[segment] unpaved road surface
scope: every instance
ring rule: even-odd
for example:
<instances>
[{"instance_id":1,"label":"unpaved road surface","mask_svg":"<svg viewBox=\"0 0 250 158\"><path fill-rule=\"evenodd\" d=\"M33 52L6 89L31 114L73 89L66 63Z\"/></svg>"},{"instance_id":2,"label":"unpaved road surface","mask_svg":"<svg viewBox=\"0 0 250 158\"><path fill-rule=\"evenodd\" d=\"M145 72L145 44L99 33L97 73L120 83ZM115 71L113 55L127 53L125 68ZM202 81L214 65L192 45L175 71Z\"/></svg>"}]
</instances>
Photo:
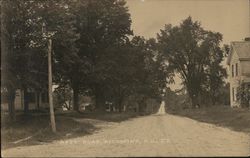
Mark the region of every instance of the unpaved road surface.
<instances>
[{"instance_id":1,"label":"unpaved road surface","mask_svg":"<svg viewBox=\"0 0 250 158\"><path fill-rule=\"evenodd\" d=\"M14 157L18 156L25 157L29 156L33 157L37 156L42 157L67 157L78 156L82 157L103 156L165 156L250 156L250 138L247 134L239 132L235 132L228 129L214 126L214 125L198 122L194 120L182 117L166 114L161 114L135 118L119 123L103 123L103 130L97 132L91 135L69 139L65 139L64 141L55 141L51 143L31 146L25 146L3 150L1 155ZM85 121L83 119L78 121Z\"/></svg>"}]
</instances>

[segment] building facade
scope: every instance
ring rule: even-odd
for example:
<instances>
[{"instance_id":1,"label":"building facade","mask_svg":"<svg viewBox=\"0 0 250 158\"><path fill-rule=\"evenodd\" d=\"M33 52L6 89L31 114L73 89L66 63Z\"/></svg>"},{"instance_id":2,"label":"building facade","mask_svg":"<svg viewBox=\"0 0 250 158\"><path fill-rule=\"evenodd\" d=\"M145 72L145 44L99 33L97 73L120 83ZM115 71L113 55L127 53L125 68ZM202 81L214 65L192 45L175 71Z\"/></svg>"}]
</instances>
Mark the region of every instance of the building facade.
<instances>
[{"instance_id":1,"label":"building facade","mask_svg":"<svg viewBox=\"0 0 250 158\"><path fill-rule=\"evenodd\" d=\"M47 108L49 107L48 100L48 96L47 92L39 93L35 92L31 90L28 91L28 97L27 95L29 102L29 110L31 110L43 108ZM15 101L15 110L23 110L24 108L24 92L22 90L18 89L16 90ZM4 93L6 92L1 92L1 110L8 111L8 107L7 94Z\"/></svg>"},{"instance_id":2,"label":"building facade","mask_svg":"<svg viewBox=\"0 0 250 158\"><path fill-rule=\"evenodd\" d=\"M250 85L250 41L237 41L235 42L231 42L230 50L229 55L227 61L227 63L229 67L229 72L230 92L230 103L231 107L241 107L241 100L239 96L239 92L241 87L243 86L249 89Z\"/></svg>"}]
</instances>

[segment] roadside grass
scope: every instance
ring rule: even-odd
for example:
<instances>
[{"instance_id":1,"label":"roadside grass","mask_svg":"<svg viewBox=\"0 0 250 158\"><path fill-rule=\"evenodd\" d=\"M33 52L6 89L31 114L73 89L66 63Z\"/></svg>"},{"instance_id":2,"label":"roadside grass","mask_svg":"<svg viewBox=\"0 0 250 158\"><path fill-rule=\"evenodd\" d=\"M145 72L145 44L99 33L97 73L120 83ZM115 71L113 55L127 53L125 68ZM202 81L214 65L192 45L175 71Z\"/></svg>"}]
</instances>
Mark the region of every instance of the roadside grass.
<instances>
[{"instance_id":1,"label":"roadside grass","mask_svg":"<svg viewBox=\"0 0 250 158\"><path fill-rule=\"evenodd\" d=\"M232 108L228 106L210 106L212 107L207 107L196 109L192 109L172 110L167 111L167 113L186 117L199 121L214 124L218 126L226 127L236 131L244 132L250 134L250 111L249 109L237 108Z\"/></svg>"},{"instance_id":2,"label":"roadside grass","mask_svg":"<svg viewBox=\"0 0 250 158\"><path fill-rule=\"evenodd\" d=\"M91 134L101 129L100 127L95 125L95 120L94 122L84 121L77 121L77 119L90 119L108 122L119 122L127 120L134 117L139 116L135 113L131 113L127 112L123 113L80 113L72 111L63 113L61 112L56 114L56 121L57 133L54 133L51 131L49 113L32 113L29 115L17 114L16 122L12 123L8 121L7 116L2 116L7 118L1 118L1 149L11 148L20 146L37 145L51 142L55 140L63 140L71 138L79 137Z\"/></svg>"},{"instance_id":3,"label":"roadside grass","mask_svg":"<svg viewBox=\"0 0 250 158\"><path fill-rule=\"evenodd\" d=\"M138 113L134 112L121 112L123 113L115 112L101 112L97 111L93 112L81 112L83 113L75 112L71 111L71 112L60 113L56 115L59 116L64 116L78 118L84 118L100 120L104 121L113 122L121 122L129 119L132 118L139 116Z\"/></svg>"}]
</instances>

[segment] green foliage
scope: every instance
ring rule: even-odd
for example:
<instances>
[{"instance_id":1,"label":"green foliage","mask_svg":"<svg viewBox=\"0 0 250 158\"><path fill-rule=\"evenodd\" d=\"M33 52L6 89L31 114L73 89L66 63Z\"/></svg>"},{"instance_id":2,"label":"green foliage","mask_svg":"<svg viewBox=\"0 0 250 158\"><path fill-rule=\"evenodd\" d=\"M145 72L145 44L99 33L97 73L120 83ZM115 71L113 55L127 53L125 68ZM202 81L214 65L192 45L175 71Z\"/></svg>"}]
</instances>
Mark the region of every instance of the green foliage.
<instances>
[{"instance_id":1,"label":"green foliage","mask_svg":"<svg viewBox=\"0 0 250 158\"><path fill-rule=\"evenodd\" d=\"M159 49L168 64L169 69L180 74L183 80L183 82L192 101L193 106L194 105L200 102L199 99L203 93L208 91L211 95L213 98L218 88L222 85L223 81L222 81L226 74L226 72L220 64L223 58L223 53L220 47L220 43L222 40L222 34L205 30L201 26L198 21L193 22L190 16L178 26L166 25L164 29L160 31L160 32L157 36L159 43Z\"/></svg>"},{"instance_id":2,"label":"green foliage","mask_svg":"<svg viewBox=\"0 0 250 158\"><path fill-rule=\"evenodd\" d=\"M39 92L43 91L47 91L47 43L48 37L52 38L53 82L59 86L55 93L55 97L58 104L65 104L65 100L73 100L75 110L79 110L79 95L94 95L98 106L104 107L104 102L109 101L115 103L121 111L121 106L124 100L130 96L135 95L140 105L147 98L159 98L160 95L167 82L171 81L172 74L166 66L164 56L158 52L155 39L151 39L147 40L142 37L137 37L129 38L133 33L131 29L131 20L125 0L87 0L89 1L77 0L72 1L66 0L52 0L48 1L40 0L29 0L25 1L21 0L4 1L3 13L1 17L3 24L1 36L6 46L3 50L4 63L1 67L1 71L5 74L3 81L4 88L12 92L19 88L24 90L33 89ZM73 90L73 99L70 94L69 89Z\"/></svg>"},{"instance_id":3,"label":"green foliage","mask_svg":"<svg viewBox=\"0 0 250 158\"><path fill-rule=\"evenodd\" d=\"M62 38L69 34L65 33L65 29L66 30L70 31L69 26L65 24L61 26L62 22L65 22L68 18L67 11L64 7L64 1L37 1L29 0L25 1L21 0L14 1L5 1L4 3L6 6L6 18L11 20L6 21L5 25L6 29L6 42L8 42L8 50L4 52L6 55L7 63L6 70L6 74L11 73L13 75L4 81L10 81L16 78L16 83L15 88L20 88L25 87L30 88L41 89L46 90L47 84L46 80L47 76L47 41L43 38L42 33L42 24L45 23L48 31L52 30L58 33L53 38ZM67 36L69 40L73 40Z\"/></svg>"},{"instance_id":4,"label":"green foliage","mask_svg":"<svg viewBox=\"0 0 250 158\"><path fill-rule=\"evenodd\" d=\"M158 60L154 60L155 52L152 47L155 41L150 40L146 40L141 37L135 36L131 41L127 41L126 43L111 47L107 49L107 52L100 56L98 62L100 67L97 67L96 71L101 77L102 88L104 89L104 94L103 92L104 99L114 103L121 110L122 103L131 96L137 96L135 101L140 102L146 98L159 97L161 90L167 82L165 72L161 68Z\"/></svg>"},{"instance_id":5,"label":"green foliage","mask_svg":"<svg viewBox=\"0 0 250 158\"><path fill-rule=\"evenodd\" d=\"M56 107L62 107L62 106L68 109L68 110L72 109L72 89L70 87L64 86L62 87L57 87L53 93L53 97Z\"/></svg>"},{"instance_id":6,"label":"green foliage","mask_svg":"<svg viewBox=\"0 0 250 158\"><path fill-rule=\"evenodd\" d=\"M27 90L30 89L40 92L47 91L47 41L42 35L48 33L42 31L43 22L45 23L48 31L52 31L56 32L55 38L60 39L62 35L69 37L69 34L64 30L70 31L69 26L66 22L69 18L67 10L65 7L67 1L40 1L26 0L28 1L18 0L2 1L2 19L4 19L2 25L3 40L2 40L4 48L2 53L3 63L1 66L1 73L3 74L2 81L2 87L6 89L10 94L14 94L16 89L20 89L24 90L24 95L27 96ZM26 112L28 109L28 98L24 96L24 108ZM9 97L9 105L14 106L13 104L15 97ZM61 25L64 23L65 21L65 25ZM73 38L67 38L70 40Z\"/></svg>"},{"instance_id":7,"label":"green foliage","mask_svg":"<svg viewBox=\"0 0 250 158\"><path fill-rule=\"evenodd\" d=\"M107 50L123 42L127 39L127 35L131 34L130 26L131 22L129 14L124 1L97 1L99 0L84 1L78 0L69 4L69 11L73 16L74 22L70 26L74 28L72 33L78 35L78 38L71 43L71 42L66 41L73 38L66 37L58 40L63 39L67 40L63 43L56 44L55 49L56 59L57 63L56 64L57 82L61 85L70 85L74 92L74 106L77 111L79 105L78 101L79 94L83 94L87 91L91 91L96 95L104 88L103 83L104 78L102 70L103 62L103 56L106 56L108 52ZM75 49L67 49L73 45Z\"/></svg>"},{"instance_id":8,"label":"green foliage","mask_svg":"<svg viewBox=\"0 0 250 158\"><path fill-rule=\"evenodd\" d=\"M250 85L246 83L241 83L240 87L237 89L237 93L236 95L237 99L242 107L249 107L250 105Z\"/></svg>"},{"instance_id":9,"label":"green foliage","mask_svg":"<svg viewBox=\"0 0 250 158\"><path fill-rule=\"evenodd\" d=\"M223 85L219 90L220 95L218 95L218 99L217 99L219 103L220 104L229 106L230 104L230 87L229 83L227 83Z\"/></svg>"}]
</instances>

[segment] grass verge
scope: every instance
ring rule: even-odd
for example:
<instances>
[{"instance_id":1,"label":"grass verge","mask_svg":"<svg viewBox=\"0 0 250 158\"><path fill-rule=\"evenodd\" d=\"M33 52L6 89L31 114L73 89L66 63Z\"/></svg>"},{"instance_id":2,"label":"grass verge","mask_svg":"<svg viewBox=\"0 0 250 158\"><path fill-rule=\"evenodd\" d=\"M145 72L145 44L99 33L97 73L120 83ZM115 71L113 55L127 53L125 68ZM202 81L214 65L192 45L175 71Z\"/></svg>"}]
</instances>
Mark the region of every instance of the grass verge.
<instances>
[{"instance_id":1,"label":"grass verge","mask_svg":"<svg viewBox=\"0 0 250 158\"><path fill-rule=\"evenodd\" d=\"M57 133L52 133L50 126L50 119L48 113L32 113L29 115L25 115L21 114L17 115L17 121L13 123L10 122L6 119L2 119L1 126L2 124L1 131L1 148L4 149L16 147L20 146L33 145L37 145L51 142L55 140L62 140L76 137L80 137L86 135L91 134L99 130L100 128L99 126L95 126L95 122L83 121L77 121L77 119L82 119L80 120L89 119L99 120L102 122L120 122L137 116L137 113L79 113L71 111L72 112L60 113L56 114L56 121Z\"/></svg>"},{"instance_id":2,"label":"grass verge","mask_svg":"<svg viewBox=\"0 0 250 158\"><path fill-rule=\"evenodd\" d=\"M226 106L211 106L213 107L209 107L197 109L191 109L173 110L167 111L167 112L172 114L186 117L199 121L214 124L218 126L226 127L236 131L246 132L244 133L250 134L250 110L248 109L237 108L233 108Z\"/></svg>"}]
</instances>

